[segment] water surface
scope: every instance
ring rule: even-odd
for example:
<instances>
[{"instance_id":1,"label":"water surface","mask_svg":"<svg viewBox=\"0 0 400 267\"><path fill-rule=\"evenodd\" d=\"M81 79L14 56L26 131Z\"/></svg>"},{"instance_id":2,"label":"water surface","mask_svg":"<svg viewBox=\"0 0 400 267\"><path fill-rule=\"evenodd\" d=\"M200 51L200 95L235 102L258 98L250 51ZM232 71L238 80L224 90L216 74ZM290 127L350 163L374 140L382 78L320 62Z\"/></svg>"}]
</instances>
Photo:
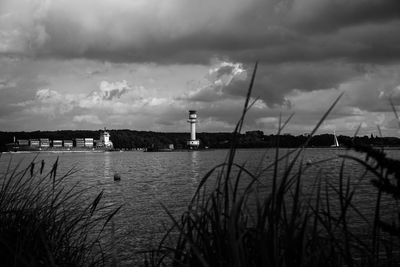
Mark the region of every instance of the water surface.
<instances>
[{"instance_id":1,"label":"water surface","mask_svg":"<svg viewBox=\"0 0 400 267\"><path fill-rule=\"evenodd\" d=\"M107 204L122 205L122 209L117 215L114 222L117 235L125 238L124 245L125 249L119 253L124 254L131 254L135 251L143 249L156 242L164 232L163 222L169 226L170 220L162 208L161 203L176 215L180 214L187 206L201 179L211 168L224 161L227 155L228 150L209 150L205 151L193 151L149 153L142 152L66 153L39 153L3 154L0 159L1 172L5 172L9 163L11 168L21 161L21 166L26 166L33 160L37 162L46 161L45 171L50 171L52 163L59 157L58 176L72 169L78 170L67 179L72 184L79 182L81 187L90 188L89 193L94 196L103 190L105 195L103 201ZM337 187L340 167L343 160L337 156L348 154L360 157L356 153L338 149L319 149L313 148L305 151L301 159L307 167L302 184L305 189L311 191L315 186L315 177L320 177ZM363 171L362 167L352 161L346 161L346 175L351 177L351 184L357 187L358 195L353 199L360 204L360 209L367 210L373 209L376 192L370 184L369 178L357 179ZM239 149L235 161L255 173L260 173L265 167L273 162L275 157L275 149ZM270 180L272 168L263 172L261 184L267 188L271 185ZM387 152L394 158L400 158L400 151L392 150ZM117 172L121 177L121 181L116 182L113 178ZM316 163L327 158L334 158L326 162L314 165ZM291 150L280 149L280 155L284 154ZM283 160L281 171L287 166L287 162Z\"/></svg>"}]
</instances>

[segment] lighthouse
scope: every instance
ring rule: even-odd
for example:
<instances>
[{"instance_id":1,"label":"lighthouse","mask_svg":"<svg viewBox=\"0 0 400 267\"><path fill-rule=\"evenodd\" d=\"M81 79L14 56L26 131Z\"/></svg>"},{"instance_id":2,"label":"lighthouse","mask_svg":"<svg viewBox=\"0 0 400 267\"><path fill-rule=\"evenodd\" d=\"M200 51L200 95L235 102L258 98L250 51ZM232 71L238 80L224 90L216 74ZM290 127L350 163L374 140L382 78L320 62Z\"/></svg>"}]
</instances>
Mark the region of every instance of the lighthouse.
<instances>
[{"instance_id":1,"label":"lighthouse","mask_svg":"<svg viewBox=\"0 0 400 267\"><path fill-rule=\"evenodd\" d=\"M197 114L195 110L189 110L189 116L188 123L190 123L191 134L190 138L191 139L187 141L187 145L189 148L190 149L197 149L200 143L200 141L198 140L196 140L196 130Z\"/></svg>"}]
</instances>

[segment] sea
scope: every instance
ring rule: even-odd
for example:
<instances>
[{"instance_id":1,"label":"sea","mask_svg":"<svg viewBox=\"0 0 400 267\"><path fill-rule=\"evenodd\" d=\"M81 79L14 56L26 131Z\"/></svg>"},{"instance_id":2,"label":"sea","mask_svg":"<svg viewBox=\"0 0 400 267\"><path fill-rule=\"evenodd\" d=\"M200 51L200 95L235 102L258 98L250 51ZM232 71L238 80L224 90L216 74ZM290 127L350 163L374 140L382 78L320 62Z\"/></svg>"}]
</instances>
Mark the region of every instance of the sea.
<instances>
[{"instance_id":1,"label":"sea","mask_svg":"<svg viewBox=\"0 0 400 267\"><path fill-rule=\"evenodd\" d=\"M77 152L51 153L47 152L33 153L2 153L0 159L0 177L4 177L4 173L12 169L19 164L20 168L27 167L33 161L40 167L41 161L45 162L44 172L49 172L54 162L58 160L57 176L73 171L67 178L66 182L72 184L78 183L80 188L87 188L88 197L94 197L103 191L102 201L105 205L117 207L121 206L121 210L116 214L113 220L113 227L116 236L122 240L123 248L118 250L120 258L128 258L138 252L154 248L172 223L171 219L163 207L178 219L181 214L187 209L191 199L203 177L213 168L227 159L228 150L211 150L159 152L125 151L117 152ZM331 188L331 196L335 197L335 189L340 185L339 180L342 164L344 177L349 178L349 183L356 191L353 200L361 212L367 213L374 209L377 191L371 184L372 175L365 172L365 168L350 157L363 159L364 155L343 149L329 148L309 148L304 150L293 169L297 172L301 166L302 178L301 184L305 196L313 197L312 193L318 185L317 181L322 180L325 188ZM271 178L273 174L273 168L269 167L276 159L276 149L270 149L237 149L234 160L239 166L243 166L252 173L260 177L260 188L265 188L259 192L267 192L271 185ZM296 155L293 149L279 149L278 158L290 153L290 157L280 160L278 172L282 175L290 164L290 159ZM400 150L386 150L391 158L400 159ZM120 181L114 181L115 174L121 177Z\"/></svg>"}]
</instances>

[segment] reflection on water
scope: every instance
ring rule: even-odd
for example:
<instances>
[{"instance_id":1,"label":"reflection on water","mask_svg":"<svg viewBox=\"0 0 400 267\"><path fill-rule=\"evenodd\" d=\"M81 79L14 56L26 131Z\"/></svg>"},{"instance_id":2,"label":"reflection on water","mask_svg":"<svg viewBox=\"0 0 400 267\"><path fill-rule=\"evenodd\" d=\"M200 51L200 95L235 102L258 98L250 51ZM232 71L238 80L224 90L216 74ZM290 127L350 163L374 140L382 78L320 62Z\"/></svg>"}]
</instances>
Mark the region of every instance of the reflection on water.
<instances>
[{"instance_id":1,"label":"reflection on water","mask_svg":"<svg viewBox=\"0 0 400 267\"><path fill-rule=\"evenodd\" d=\"M194 186L197 186L197 184L200 180L200 174L201 176L199 157L200 157L199 153L203 153L199 151L192 151L191 153L190 151L191 157L191 167L192 175L191 179Z\"/></svg>"},{"instance_id":2,"label":"reflection on water","mask_svg":"<svg viewBox=\"0 0 400 267\"><path fill-rule=\"evenodd\" d=\"M111 157L110 153L107 152L107 154L105 151L104 156L104 178L111 178ZM101 166L100 167L101 169Z\"/></svg>"},{"instance_id":3,"label":"reflection on water","mask_svg":"<svg viewBox=\"0 0 400 267\"><path fill-rule=\"evenodd\" d=\"M161 222L163 221L169 224L170 220L162 208L161 203L174 214L180 214L187 206L201 179L211 168L224 161L228 150L211 150L209 151L194 151L159 153L128 152L120 153L109 152L103 153L64 153L55 155L51 153L29 154L5 154L1 156L0 161L1 172L5 171L9 161L13 157L11 166L15 166L19 161L23 161L22 166L26 165L37 156L35 163L45 159L45 173L49 171L57 156L60 156L58 174L64 174L74 166L79 170L67 180L72 183L80 182L81 186L90 187L90 191L94 196L104 190L104 204L122 206L114 221L117 236L124 237L125 241L120 244L124 246L119 253L129 255L137 249L145 249L147 244L158 239L165 232ZM240 164L246 162L246 168L253 171L259 171L273 161L275 150L253 149L237 150L236 162ZM341 159L337 158L322 164L309 166L303 184L305 188L312 188L316 176L321 175L333 185L338 185L338 170L340 169ZM355 201L360 201L367 210L376 196L368 180L358 180L361 174L360 167L349 160L346 164L346 174L352 177L352 182L362 194L355 196ZM304 154L304 162L309 161L313 163L346 152L341 150L321 149L307 149ZM270 184L270 172L264 171L262 178L263 184ZM122 180L117 182L113 180L113 176L117 171L120 175ZM400 151L390 151L392 157L399 158ZM287 151L281 150L282 155Z\"/></svg>"}]
</instances>

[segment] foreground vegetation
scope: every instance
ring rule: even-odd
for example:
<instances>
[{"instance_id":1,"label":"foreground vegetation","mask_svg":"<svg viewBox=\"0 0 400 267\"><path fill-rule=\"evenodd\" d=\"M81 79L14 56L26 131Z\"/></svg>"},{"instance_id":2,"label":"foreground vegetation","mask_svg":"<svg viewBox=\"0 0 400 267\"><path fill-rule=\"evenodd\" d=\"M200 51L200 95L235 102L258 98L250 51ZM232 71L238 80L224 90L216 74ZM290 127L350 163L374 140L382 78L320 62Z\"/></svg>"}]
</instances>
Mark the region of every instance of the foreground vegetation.
<instances>
[{"instance_id":1,"label":"foreground vegetation","mask_svg":"<svg viewBox=\"0 0 400 267\"><path fill-rule=\"evenodd\" d=\"M88 189L79 189L76 185L66 184L66 180L74 171L72 170L65 174L57 176L58 158L52 166L50 172L44 173L45 162L38 162L32 161L28 167L22 169L20 165L2 171L0 193L0 256L2 266L93 266L104 265L111 261L107 245L102 243L105 236L104 228L118 210L105 207L101 205L102 191L94 199L90 200L83 198Z\"/></svg>"}]
</instances>

